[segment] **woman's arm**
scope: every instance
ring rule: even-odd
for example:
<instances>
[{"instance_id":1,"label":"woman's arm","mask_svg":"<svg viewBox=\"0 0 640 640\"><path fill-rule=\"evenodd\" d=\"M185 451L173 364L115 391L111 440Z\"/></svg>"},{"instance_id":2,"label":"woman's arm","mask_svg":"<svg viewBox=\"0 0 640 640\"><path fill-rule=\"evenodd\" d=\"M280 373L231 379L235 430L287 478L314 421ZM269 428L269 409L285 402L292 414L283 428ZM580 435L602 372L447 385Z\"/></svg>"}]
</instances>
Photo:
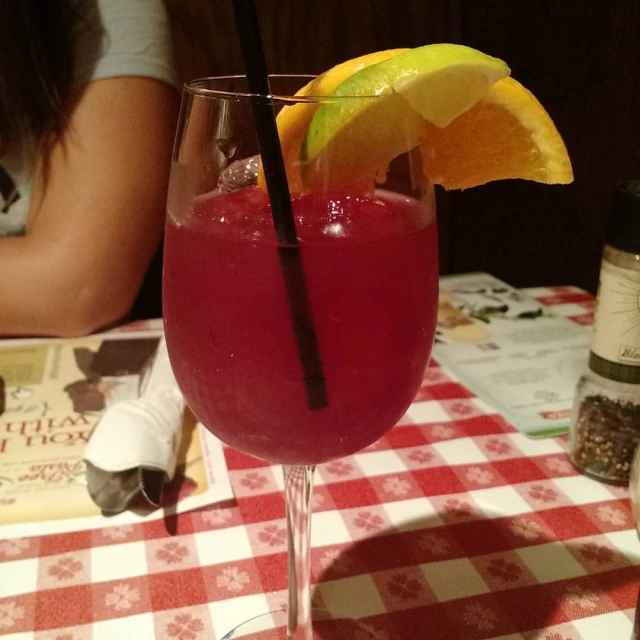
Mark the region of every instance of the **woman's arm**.
<instances>
[{"instance_id":1,"label":"woman's arm","mask_svg":"<svg viewBox=\"0 0 640 640\"><path fill-rule=\"evenodd\" d=\"M126 315L135 299L148 266L158 246L162 234L170 160L179 96L169 85L153 79L137 77L117 77L92 82L76 90L73 96L65 135L53 145L46 165L41 163L37 170L25 237L0 238L0 335L43 335L70 336L87 334L116 321Z\"/></svg>"}]
</instances>

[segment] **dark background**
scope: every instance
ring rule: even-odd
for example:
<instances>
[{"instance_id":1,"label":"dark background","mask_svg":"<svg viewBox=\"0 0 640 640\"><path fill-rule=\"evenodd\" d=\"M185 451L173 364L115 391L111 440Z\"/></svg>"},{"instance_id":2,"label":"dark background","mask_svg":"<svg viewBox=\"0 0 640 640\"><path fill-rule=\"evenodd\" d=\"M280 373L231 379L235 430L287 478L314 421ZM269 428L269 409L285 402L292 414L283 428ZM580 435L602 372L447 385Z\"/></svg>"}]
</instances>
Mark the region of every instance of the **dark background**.
<instances>
[{"instance_id":1,"label":"dark background","mask_svg":"<svg viewBox=\"0 0 640 640\"><path fill-rule=\"evenodd\" d=\"M612 184L621 179L640 178L640 0L257 0L270 73L319 73L344 60L377 50L449 41L468 45L505 60L511 67L513 76L529 88L549 111L565 141L574 165L575 183L569 186L548 186L522 181L498 182L470 190L438 194L442 274L484 269L516 286L574 284L595 292ZM242 72L242 60L234 29L231 0L166 0L175 29L179 68L184 78Z\"/></svg>"}]
</instances>

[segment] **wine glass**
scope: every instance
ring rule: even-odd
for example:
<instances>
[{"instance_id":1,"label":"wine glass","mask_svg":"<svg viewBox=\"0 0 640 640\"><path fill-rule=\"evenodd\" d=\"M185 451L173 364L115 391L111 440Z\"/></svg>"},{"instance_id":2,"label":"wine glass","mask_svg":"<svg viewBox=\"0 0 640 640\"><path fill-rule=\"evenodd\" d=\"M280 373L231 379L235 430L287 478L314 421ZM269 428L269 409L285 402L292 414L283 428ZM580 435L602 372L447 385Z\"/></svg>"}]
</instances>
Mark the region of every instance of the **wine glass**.
<instances>
[{"instance_id":1,"label":"wine glass","mask_svg":"<svg viewBox=\"0 0 640 640\"><path fill-rule=\"evenodd\" d=\"M163 299L166 338L172 366L187 403L205 427L227 444L243 452L283 466L288 531L289 599L286 616L287 636L301 640L312 638L310 586L310 503L315 465L349 455L369 446L392 428L409 406L421 384L434 338L438 296L437 239L433 191L423 172L419 152L410 151L392 162L385 176L378 173L378 184L336 184L335 173L325 169L309 189L300 178L310 169L291 148L302 143L303 130L283 141L296 227L296 243L278 242L267 194L262 185L257 139L245 77L201 78L185 85L172 163L165 240ZM293 93L312 79L304 76L271 76L270 81L274 110L299 107L311 112L330 100L355 101L373 98L294 97ZM281 623L270 614L228 633L228 638Z\"/></svg>"}]
</instances>

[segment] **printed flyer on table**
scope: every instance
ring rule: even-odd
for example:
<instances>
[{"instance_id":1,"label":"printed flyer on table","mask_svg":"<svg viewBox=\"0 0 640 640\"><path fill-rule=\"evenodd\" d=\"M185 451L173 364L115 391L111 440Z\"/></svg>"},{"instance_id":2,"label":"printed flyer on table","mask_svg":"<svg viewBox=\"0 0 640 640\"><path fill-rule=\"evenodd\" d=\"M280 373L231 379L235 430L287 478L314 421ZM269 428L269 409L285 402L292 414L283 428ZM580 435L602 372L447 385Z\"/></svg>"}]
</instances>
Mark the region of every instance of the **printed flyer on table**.
<instances>
[{"instance_id":1,"label":"printed flyer on table","mask_svg":"<svg viewBox=\"0 0 640 640\"><path fill-rule=\"evenodd\" d=\"M537 437L555 435L566 431L569 425L576 382L581 372L586 366L592 331L558 315L529 296L488 274L474 273L441 278L438 320L434 356L443 367L524 433Z\"/></svg>"},{"instance_id":2,"label":"printed flyer on table","mask_svg":"<svg viewBox=\"0 0 640 640\"><path fill-rule=\"evenodd\" d=\"M179 512L232 497L221 443L202 428L188 411L185 415L177 472L172 484L166 485L162 507L152 512L142 507L106 518L92 501L87 491L83 454L92 430L105 410L114 403L139 396L150 373L161 332L106 334L75 340L57 340L7 341L0 343L0 525L2 537L70 531L162 517L167 509Z\"/></svg>"}]
</instances>

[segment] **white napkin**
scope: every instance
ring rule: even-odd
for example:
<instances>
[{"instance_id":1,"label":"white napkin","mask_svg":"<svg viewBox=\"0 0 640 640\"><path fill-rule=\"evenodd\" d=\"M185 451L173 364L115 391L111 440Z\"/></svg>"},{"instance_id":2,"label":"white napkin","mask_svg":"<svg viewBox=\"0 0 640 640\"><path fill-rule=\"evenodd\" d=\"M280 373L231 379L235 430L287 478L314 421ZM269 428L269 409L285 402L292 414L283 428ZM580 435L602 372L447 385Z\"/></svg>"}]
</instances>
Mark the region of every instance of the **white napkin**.
<instances>
[{"instance_id":1,"label":"white napkin","mask_svg":"<svg viewBox=\"0 0 640 640\"><path fill-rule=\"evenodd\" d=\"M160 501L164 482L173 478L176 469L177 455L181 440L183 415L185 404L176 382L169 360L164 336L160 341L148 383L141 397L117 402L108 408L94 429L87 445L84 458L87 466L87 485L92 499L103 511L111 513L123 511L140 491L148 501L156 507Z\"/></svg>"}]
</instances>

